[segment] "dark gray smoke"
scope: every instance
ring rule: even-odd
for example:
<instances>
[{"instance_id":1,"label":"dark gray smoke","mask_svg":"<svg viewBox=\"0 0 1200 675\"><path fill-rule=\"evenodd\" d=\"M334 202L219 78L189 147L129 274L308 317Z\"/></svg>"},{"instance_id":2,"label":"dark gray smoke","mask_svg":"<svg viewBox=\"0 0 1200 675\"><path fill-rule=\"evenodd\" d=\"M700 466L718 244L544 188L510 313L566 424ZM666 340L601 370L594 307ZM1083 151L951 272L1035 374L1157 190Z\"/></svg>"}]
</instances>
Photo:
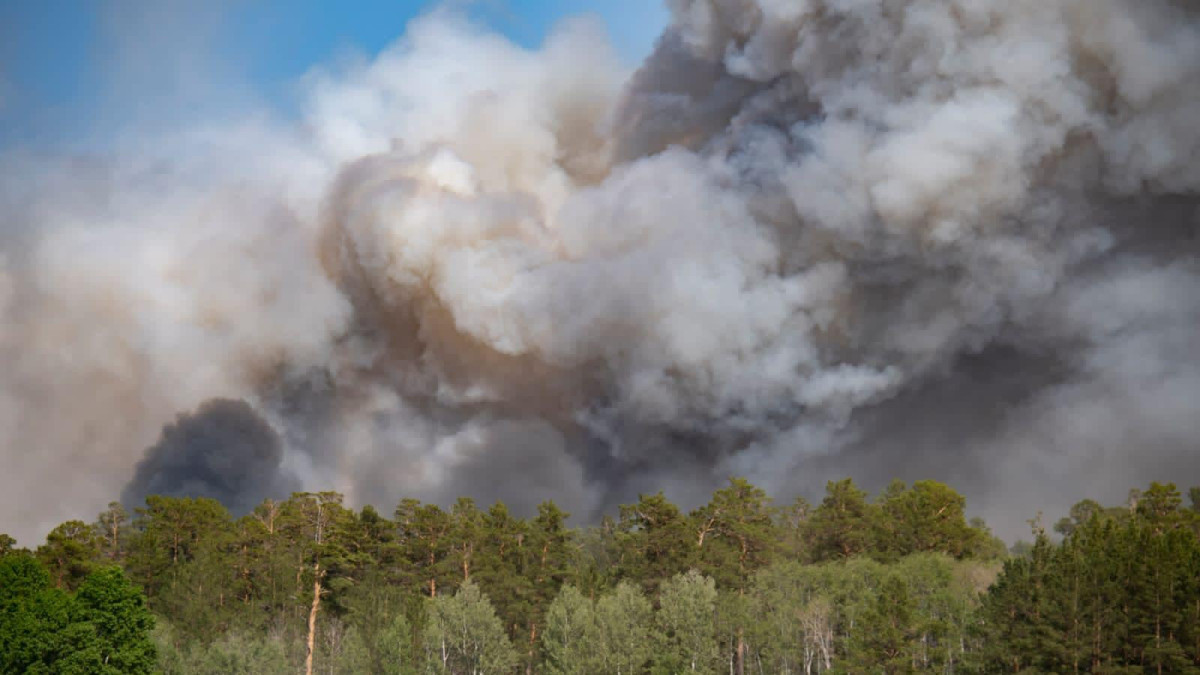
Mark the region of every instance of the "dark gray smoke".
<instances>
[{"instance_id":1,"label":"dark gray smoke","mask_svg":"<svg viewBox=\"0 0 1200 675\"><path fill-rule=\"evenodd\" d=\"M218 396L245 398L280 430L285 458L305 486L385 505L407 496L446 502L463 493L524 506L543 496L582 516L659 487L685 503L701 500L730 474L744 475L781 497L818 491L825 479L852 474L874 489L893 477L950 480L1006 536L1019 535L1032 509L1058 510L1083 497L1119 500L1128 487L1157 479L1200 482L1200 374L1200 8L1174 0L803 0L671 0L672 23L640 70L625 74L587 24L570 24L538 51L526 51L441 13L425 18L372 63L310 75L304 125L281 129L255 121L155 139L86 166L8 158L0 168L22 188L0 191L10 221L0 276L0 356L13 366L0 375L0 445L13 468L1 490L5 512L42 530L56 518L42 489L64 474L87 477L71 493L98 508L173 414Z\"/></svg>"},{"instance_id":2,"label":"dark gray smoke","mask_svg":"<svg viewBox=\"0 0 1200 675\"><path fill-rule=\"evenodd\" d=\"M218 500L237 515L248 512L265 498L285 498L300 487L295 477L281 467L283 457L281 440L272 427L244 400L215 399L203 403L195 413L180 415L175 422L164 427L161 438L147 450L145 456L137 466L133 477L122 493L122 501L131 506L140 506L146 496L206 497Z\"/></svg>"}]
</instances>

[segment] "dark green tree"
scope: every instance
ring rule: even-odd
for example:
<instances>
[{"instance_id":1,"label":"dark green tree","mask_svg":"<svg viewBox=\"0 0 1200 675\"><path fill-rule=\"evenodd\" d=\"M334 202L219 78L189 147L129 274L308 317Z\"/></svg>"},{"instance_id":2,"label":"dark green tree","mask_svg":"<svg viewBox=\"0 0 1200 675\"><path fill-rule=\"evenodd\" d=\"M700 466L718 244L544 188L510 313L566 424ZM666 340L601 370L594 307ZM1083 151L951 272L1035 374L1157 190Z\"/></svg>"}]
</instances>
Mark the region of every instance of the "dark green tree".
<instances>
[{"instance_id":1,"label":"dark green tree","mask_svg":"<svg viewBox=\"0 0 1200 675\"><path fill-rule=\"evenodd\" d=\"M880 554L893 559L920 552L943 552L958 558L972 554L976 549L977 541L985 535L969 525L965 517L965 498L945 484L929 480L915 482L908 490L899 481L892 484L879 501L877 539L876 545Z\"/></svg>"},{"instance_id":2,"label":"dark green tree","mask_svg":"<svg viewBox=\"0 0 1200 675\"><path fill-rule=\"evenodd\" d=\"M423 505L415 499L404 499L395 510L395 520L398 541L403 550L405 563L430 597L435 597L442 586L449 585L452 575L448 574L446 561L450 551L453 522L448 514L435 505Z\"/></svg>"},{"instance_id":3,"label":"dark green tree","mask_svg":"<svg viewBox=\"0 0 1200 675\"><path fill-rule=\"evenodd\" d=\"M890 675L914 671L913 641L917 634L914 623L913 610L906 582L897 575L888 575L853 629L848 655L848 661L851 672L881 672Z\"/></svg>"},{"instance_id":4,"label":"dark green tree","mask_svg":"<svg viewBox=\"0 0 1200 675\"><path fill-rule=\"evenodd\" d=\"M68 590L74 590L91 571L100 557L101 544L98 536L93 528L81 521L73 520L59 525L50 532L45 543L37 549L37 556L49 570L56 586Z\"/></svg>"},{"instance_id":5,"label":"dark green tree","mask_svg":"<svg viewBox=\"0 0 1200 675\"><path fill-rule=\"evenodd\" d=\"M104 672L130 674L151 673L155 671L156 654L151 635L154 625L154 619L147 607L145 597L127 578L119 567L110 566L97 569L86 578L76 594L77 620L86 622L94 627L97 639L98 661L95 672Z\"/></svg>"},{"instance_id":6,"label":"dark green tree","mask_svg":"<svg viewBox=\"0 0 1200 675\"><path fill-rule=\"evenodd\" d=\"M653 495L641 495L637 504L620 506L617 542L620 552L620 573L623 578L635 580L649 593L653 594L662 582L691 568L695 562L697 550L696 537L689 519L661 493Z\"/></svg>"},{"instance_id":7,"label":"dark green tree","mask_svg":"<svg viewBox=\"0 0 1200 675\"><path fill-rule=\"evenodd\" d=\"M850 478L839 481L830 481L826 487L826 496L808 521L808 538L811 542L811 560L818 561L844 559L870 551L874 543L873 531L875 520L875 508L866 501L866 493L856 487Z\"/></svg>"},{"instance_id":8,"label":"dark green tree","mask_svg":"<svg viewBox=\"0 0 1200 675\"><path fill-rule=\"evenodd\" d=\"M124 567L145 592L153 605L160 592L173 584L182 565L194 559L201 549L215 549L229 532L232 520L227 510L218 501L207 498L185 498L148 496L144 507L136 509Z\"/></svg>"}]
</instances>

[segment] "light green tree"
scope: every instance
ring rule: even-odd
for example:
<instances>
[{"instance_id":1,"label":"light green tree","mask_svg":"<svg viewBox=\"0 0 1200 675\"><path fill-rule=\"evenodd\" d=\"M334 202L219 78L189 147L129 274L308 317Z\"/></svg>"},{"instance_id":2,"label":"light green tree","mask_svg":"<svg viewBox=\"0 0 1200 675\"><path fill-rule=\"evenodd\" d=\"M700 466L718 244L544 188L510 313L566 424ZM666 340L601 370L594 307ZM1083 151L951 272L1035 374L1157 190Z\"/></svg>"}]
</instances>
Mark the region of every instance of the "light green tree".
<instances>
[{"instance_id":1,"label":"light green tree","mask_svg":"<svg viewBox=\"0 0 1200 675\"><path fill-rule=\"evenodd\" d=\"M715 632L715 616L717 593L714 580L692 570L686 573L677 575L663 584L660 594L660 607L656 615L658 649L655 655L655 672L672 673L690 672L707 673L716 672L719 655Z\"/></svg>"},{"instance_id":2,"label":"light green tree","mask_svg":"<svg viewBox=\"0 0 1200 675\"><path fill-rule=\"evenodd\" d=\"M650 633L653 621L653 610L650 602L636 585L623 581L611 592L600 598L595 607L597 625L601 638L603 665L602 671L622 675L640 672L650 657L651 648Z\"/></svg>"},{"instance_id":3,"label":"light green tree","mask_svg":"<svg viewBox=\"0 0 1200 675\"><path fill-rule=\"evenodd\" d=\"M406 613L406 604L420 599L416 593L405 594L402 590L389 585L380 576L371 576L357 584L347 595L350 625L345 636L339 672L365 672L393 675L416 672L419 650L414 648L412 626Z\"/></svg>"},{"instance_id":4,"label":"light green tree","mask_svg":"<svg viewBox=\"0 0 1200 675\"><path fill-rule=\"evenodd\" d=\"M505 633L501 622L491 604L472 580L461 585L454 596L440 595L429 600L427 625L422 636L428 664L433 672L450 673L457 675L483 675L487 673L506 673L517 664L518 655Z\"/></svg>"},{"instance_id":5,"label":"light green tree","mask_svg":"<svg viewBox=\"0 0 1200 675\"><path fill-rule=\"evenodd\" d=\"M412 633L410 625L403 613L398 613L385 629L378 634L374 641L374 650L378 660L376 666L380 675L400 675L416 672L416 659L412 646Z\"/></svg>"},{"instance_id":6,"label":"light green tree","mask_svg":"<svg viewBox=\"0 0 1200 675\"><path fill-rule=\"evenodd\" d=\"M212 643L193 642L185 648L178 648L173 643L173 630L166 627L160 631L156 631L155 638L159 650L158 671L166 675L283 675L296 672L295 664L289 662L284 644L280 639L270 636L257 636L238 631L228 632Z\"/></svg>"},{"instance_id":7,"label":"light green tree","mask_svg":"<svg viewBox=\"0 0 1200 675\"><path fill-rule=\"evenodd\" d=\"M603 672L603 656L605 650L592 601L582 595L576 587L566 584L547 610L545 630L541 636L546 659L545 666L547 672L559 675L584 675L588 673Z\"/></svg>"}]
</instances>

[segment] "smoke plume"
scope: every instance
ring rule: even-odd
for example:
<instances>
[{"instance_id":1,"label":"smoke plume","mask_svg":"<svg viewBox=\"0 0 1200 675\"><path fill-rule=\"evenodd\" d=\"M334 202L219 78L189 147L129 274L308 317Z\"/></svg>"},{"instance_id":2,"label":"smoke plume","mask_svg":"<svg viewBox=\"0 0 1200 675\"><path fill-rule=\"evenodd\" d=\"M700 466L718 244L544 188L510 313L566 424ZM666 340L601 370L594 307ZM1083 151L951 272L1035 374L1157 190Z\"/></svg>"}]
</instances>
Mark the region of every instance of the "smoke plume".
<instances>
[{"instance_id":1,"label":"smoke plume","mask_svg":"<svg viewBox=\"0 0 1200 675\"><path fill-rule=\"evenodd\" d=\"M203 404L195 414L182 414L175 422L164 427L161 437L137 466L133 478L123 491L123 501L134 507L141 505L146 496L154 495L215 498L238 515L247 513L266 498L285 499L296 487L295 479L281 469L282 445L278 433L243 400L215 399Z\"/></svg>"},{"instance_id":2,"label":"smoke plume","mask_svg":"<svg viewBox=\"0 0 1200 675\"><path fill-rule=\"evenodd\" d=\"M1200 476L1200 266L1200 8L1177 0L671 0L672 23L636 73L625 72L591 24L572 21L532 52L441 12L412 23L400 41L370 62L310 73L303 123L226 122L119 146L110 157L79 161L10 155L1 164L0 447L8 469L0 479L1 527L25 536L104 502L136 473L126 495L163 490L257 499L280 480L274 445L245 439L281 438L282 466L308 488L343 490L352 501L391 505L403 495L444 502L460 494L528 507L550 497L582 518L650 489L693 504L731 474L745 475L783 499L848 474L874 488L893 477L947 479L1007 537L1039 506L1053 512L1085 496L1118 499L1133 484ZM219 415L211 406L168 427L139 469L142 452L178 414L220 397L249 401ZM227 443L222 419L239 419Z\"/></svg>"}]
</instances>

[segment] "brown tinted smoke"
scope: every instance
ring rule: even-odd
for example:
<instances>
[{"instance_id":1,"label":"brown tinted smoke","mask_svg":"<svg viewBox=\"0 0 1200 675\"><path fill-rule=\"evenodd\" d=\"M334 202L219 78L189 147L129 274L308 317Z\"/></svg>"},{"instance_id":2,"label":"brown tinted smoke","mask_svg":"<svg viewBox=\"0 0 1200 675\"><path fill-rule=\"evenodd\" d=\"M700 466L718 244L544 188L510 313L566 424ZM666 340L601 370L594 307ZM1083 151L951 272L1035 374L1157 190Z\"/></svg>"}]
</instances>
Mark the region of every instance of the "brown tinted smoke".
<instances>
[{"instance_id":1,"label":"brown tinted smoke","mask_svg":"<svg viewBox=\"0 0 1200 675\"><path fill-rule=\"evenodd\" d=\"M0 480L6 528L24 535L101 505L125 484L163 425L212 398L246 399L283 439L280 469L312 489L334 489L385 506L405 496L445 501L462 494L529 507L548 497L581 516L658 488L693 503L731 474L745 475L783 498L849 473L875 488L892 477L948 479L1009 537L1040 507L1052 513L1085 496L1117 501L1139 482L1200 476L1200 330L1200 162L1200 9L1174 0L883 0L672 0L672 24L637 73L624 73L588 24L570 24L532 53L439 13L414 23L398 43L369 63L309 75L305 120L295 128L262 123L216 124L127 146L94 163L6 158L0 339L0 447L11 470ZM237 486L247 500L269 493L274 472L264 471L262 486ZM151 448L163 463L175 450Z\"/></svg>"}]
</instances>

